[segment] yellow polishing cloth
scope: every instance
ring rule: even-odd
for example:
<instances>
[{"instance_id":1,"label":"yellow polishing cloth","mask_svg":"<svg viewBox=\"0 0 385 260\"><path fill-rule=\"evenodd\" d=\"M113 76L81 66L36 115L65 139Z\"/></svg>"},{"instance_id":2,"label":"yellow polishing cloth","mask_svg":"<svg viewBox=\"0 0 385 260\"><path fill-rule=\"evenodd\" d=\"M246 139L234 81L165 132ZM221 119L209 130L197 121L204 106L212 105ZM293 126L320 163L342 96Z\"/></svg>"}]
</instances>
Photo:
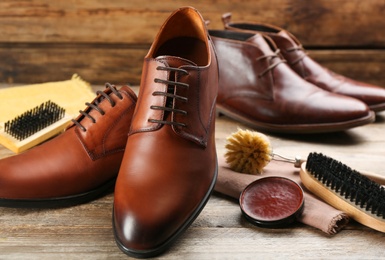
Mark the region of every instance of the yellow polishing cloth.
<instances>
[{"instance_id":1,"label":"yellow polishing cloth","mask_svg":"<svg viewBox=\"0 0 385 260\"><path fill-rule=\"evenodd\" d=\"M28 110L29 110L49 100L57 104L65 109L67 114L75 118L79 114L79 110L85 108L85 102L89 102L94 99L95 95L90 86L90 85L75 74L70 80L56 82L52 82L0 89L0 122L5 122L12 119Z\"/></svg>"}]
</instances>

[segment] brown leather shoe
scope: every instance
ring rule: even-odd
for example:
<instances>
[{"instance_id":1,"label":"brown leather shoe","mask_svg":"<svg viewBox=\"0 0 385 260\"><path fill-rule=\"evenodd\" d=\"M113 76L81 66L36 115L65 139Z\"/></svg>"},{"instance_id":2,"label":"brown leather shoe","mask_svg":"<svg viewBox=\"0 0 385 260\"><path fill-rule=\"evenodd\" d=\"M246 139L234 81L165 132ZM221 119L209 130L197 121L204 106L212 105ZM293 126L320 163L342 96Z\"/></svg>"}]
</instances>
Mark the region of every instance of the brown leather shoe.
<instances>
[{"instance_id":1,"label":"brown leather shoe","mask_svg":"<svg viewBox=\"0 0 385 260\"><path fill-rule=\"evenodd\" d=\"M132 117L136 102L136 94L126 86L119 90L108 84L104 92L98 91L98 95L92 103L86 103L87 107L77 118L72 125L67 128L65 132L54 138L21 154L0 160L0 206L21 207L51 207L66 206L85 202L97 197L113 187L117 176L124 151Z\"/></svg>"},{"instance_id":2,"label":"brown leather shoe","mask_svg":"<svg viewBox=\"0 0 385 260\"><path fill-rule=\"evenodd\" d=\"M279 55L279 51L270 39L259 34L252 34L229 31L210 31L217 53L220 74L219 83L219 90L217 102L217 108L219 112L263 131L286 133L316 133L338 131L366 124L374 121L374 115L364 103L356 99L328 92L304 80L293 71Z\"/></svg>"},{"instance_id":3,"label":"brown leather shoe","mask_svg":"<svg viewBox=\"0 0 385 260\"><path fill-rule=\"evenodd\" d=\"M215 121L215 100L217 95L218 75L216 57L203 20L197 10L187 7L176 10L164 23L144 61L140 90L125 153L116 184L113 217L113 228L118 246L126 254L139 258L155 256L167 249L179 235L183 233L199 214L208 200L215 183L217 174L217 162L214 133Z\"/></svg>"},{"instance_id":4,"label":"brown leather shoe","mask_svg":"<svg viewBox=\"0 0 385 260\"><path fill-rule=\"evenodd\" d=\"M227 13L221 16L226 29L236 31L241 31L251 33L260 33L269 36L275 43L290 66L296 73L309 82L321 88L331 92L352 97L360 100L367 104L371 110L378 112L379 111L385 110L385 89L381 87L357 81L343 76L333 72L325 68L308 56L299 40L294 37L291 33L281 28L272 25L256 23L231 22L231 14Z\"/></svg>"}]
</instances>

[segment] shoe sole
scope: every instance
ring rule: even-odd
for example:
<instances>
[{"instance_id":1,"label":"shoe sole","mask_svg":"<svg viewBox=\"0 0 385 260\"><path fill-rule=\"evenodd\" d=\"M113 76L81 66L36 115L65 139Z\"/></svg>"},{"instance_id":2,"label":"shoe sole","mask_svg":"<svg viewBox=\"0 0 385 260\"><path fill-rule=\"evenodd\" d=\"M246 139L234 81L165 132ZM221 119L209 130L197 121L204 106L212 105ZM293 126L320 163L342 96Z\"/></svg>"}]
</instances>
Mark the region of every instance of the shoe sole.
<instances>
[{"instance_id":1,"label":"shoe sole","mask_svg":"<svg viewBox=\"0 0 385 260\"><path fill-rule=\"evenodd\" d=\"M385 110L385 103L381 103L381 104L372 105L368 105L370 110L374 111L375 112L380 112Z\"/></svg>"},{"instance_id":2,"label":"shoe sole","mask_svg":"<svg viewBox=\"0 0 385 260\"><path fill-rule=\"evenodd\" d=\"M113 228L115 240L119 249L127 255L132 257L139 258L147 258L154 257L159 255L171 247L175 240L191 225L201 212L205 206L209 199L214 189L218 173L218 164L216 159L216 167L213 180L208 191L203 199L197 208L189 218L171 237L158 247L152 249L146 250L137 250L128 248L123 245L120 241L116 233L114 219L114 209L112 216Z\"/></svg>"},{"instance_id":3,"label":"shoe sole","mask_svg":"<svg viewBox=\"0 0 385 260\"><path fill-rule=\"evenodd\" d=\"M108 193L112 192L115 185L116 177L112 180L111 180L99 187L90 191L83 193L69 196L52 198L36 199L10 199L0 198L0 207L25 208L52 208L67 207L85 203L98 198Z\"/></svg>"},{"instance_id":4,"label":"shoe sole","mask_svg":"<svg viewBox=\"0 0 385 260\"><path fill-rule=\"evenodd\" d=\"M371 123L375 121L375 114L372 110L368 115L364 117L346 121L340 122L331 123L313 124L298 124L294 125L280 124L273 124L262 122L255 121L248 118L232 111L222 106L217 104L216 109L218 115L222 114L235 120L245 124L251 127L259 130L264 131L275 133L294 134L308 134L323 133L343 131L352 128L364 125Z\"/></svg>"}]
</instances>

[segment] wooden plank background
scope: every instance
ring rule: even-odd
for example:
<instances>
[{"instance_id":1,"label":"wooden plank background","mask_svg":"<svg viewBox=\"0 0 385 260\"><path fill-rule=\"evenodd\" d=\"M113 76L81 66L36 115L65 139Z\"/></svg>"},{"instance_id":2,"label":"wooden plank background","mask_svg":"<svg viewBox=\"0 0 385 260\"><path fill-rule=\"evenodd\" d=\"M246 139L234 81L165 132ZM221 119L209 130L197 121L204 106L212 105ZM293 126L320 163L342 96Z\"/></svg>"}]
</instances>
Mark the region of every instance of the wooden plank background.
<instances>
[{"instance_id":1,"label":"wooden plank background","mask_svg":"<svg viewBox=\"0 0 385 260\"><path fill-rule=\"evenodd\" d=\"M219 0L205 1L165 0L161 1L129 0L100 1L95 0L52 1L48 0L1 0L0 5L0 83L32 83L67 79L75 72L93 84L101 84L108 81L117 84L139 84L142 60L160 26L172 11L181 6L192 5L198 9L206 19L211 21L209 28L222 29L221 14L231 11L235 20L259 21L276 25L287 29L299 38L308 50L311 56L332 70L357 79L385 86L385 79L382 75L385 65L385 36L383 32L385 25L383 14L385 10L385 2L381 0L364 1L360 0L319 0L309 1L287 0Z\"/></svg>"}]
</instances>

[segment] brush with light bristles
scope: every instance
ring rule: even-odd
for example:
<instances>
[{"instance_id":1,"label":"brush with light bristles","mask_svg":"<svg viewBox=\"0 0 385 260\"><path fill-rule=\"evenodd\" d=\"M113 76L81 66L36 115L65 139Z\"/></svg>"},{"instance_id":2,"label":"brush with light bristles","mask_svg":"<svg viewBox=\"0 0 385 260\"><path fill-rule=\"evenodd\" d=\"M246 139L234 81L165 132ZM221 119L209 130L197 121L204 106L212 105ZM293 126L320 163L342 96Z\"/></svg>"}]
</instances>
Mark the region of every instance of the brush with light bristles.
<instances>
[{"instance_id":1,"label":"brush with light bristles","mask_svg":"<svg viewBox=\"0 0 385 260\"><path fill-rule=\"evenodd\" d=\"M353 219L362 224L379 231L385 232L385 188L381 185L385 185L385 177L378 174L358 172L338 161L319 153L310 153L306 161L297 158L291 159L278 155L274 154L269 140L266 136L260 133L246 130L239 130L227 138L225 159L232 170L252 174L261 173L264 167L272 160L276 157L280 160L291 162L297 167L300 166L300 175L303 185L310 191L332 206L346 213Z\"/></svg>"},{"instance_id":2,"label":"brush with light bristles","mask_svg":"<svg viewBox=\"0 0 385 260\"><path fill-rule=\"evenodd\" d=\"M277 160L291 162L293 163L295 167L300 167L303 160L298 156L293 159L288 158L278 154L274 153L269 139L267 136L261 133L253 131L239 129L239 130L227 138L227 143L225 147L227 151L225 155L226 161L229 165L231 169L237 172L252 174L260 174L265 166L272 160Z\"/></svg>"}]
</instances>

